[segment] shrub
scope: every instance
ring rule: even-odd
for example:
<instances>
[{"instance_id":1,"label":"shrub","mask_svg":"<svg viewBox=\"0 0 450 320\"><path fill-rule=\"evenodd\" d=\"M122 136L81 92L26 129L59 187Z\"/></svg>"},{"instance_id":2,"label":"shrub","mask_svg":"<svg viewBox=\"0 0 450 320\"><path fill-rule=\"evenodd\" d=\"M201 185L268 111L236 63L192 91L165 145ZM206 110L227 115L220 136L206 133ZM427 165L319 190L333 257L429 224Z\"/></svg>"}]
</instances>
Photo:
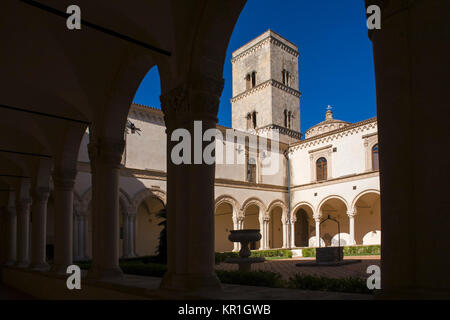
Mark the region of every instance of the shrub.
<instances>
[{"instance_id":1,"label":"shrub","mask_svg":"<svg viewBox=\"0 0 450 320\"><path fill-rule=\"evenodd\" d=\"M364 293L372 293L373 291L368 289L365 280L361 278L350 277L346 278L329 278L320 276L316 276L297 274L290 278L288 282L288 287L296 289L309 290L331 291L336 292Z\"/></svg>"},{"instance_id":2,"label":"shrub","mask_svg":"<svg viewBox=\"0 0 450 320\"><path fill-rule=\"evenodd\" d=\"M216 252L215 255L215 263L218 264L222 263L223 262L228 258L234 258L239 257L239 254L236 252Z\"/></svg>"},{"instance_id":3,"label":"shrub","mask_svg":"<svg viewBox=\"0 0 450 320\"><path fill-rule=\"evenodd\" d=\"M380 255L381 253L381 246L379 245L369 245L367 246L345 246L343 250L344 254L344 256L353 256L374 255ZM302 256L305 257L315 257L316 255L316 249L314 248L303 248L302 251Z\"/></svg>"},{"instance_id":4,"label":"shrub","mask_svg":"<svg viewBox=\"0 0 450 320\"><path fill-rule=\"evenodd\" d=\"M242 285L260 286L271 287L283 287L284 283L280 274L278 273L266 271L232 271L216 270L216 273L222 283Z\"/></svg>"},{"instance_id":5,"label":"shrub","mask_svg":"<svg viewBox=\"0 0 450 320\"><path fill-rule=\"evenodd\" d=\"M381 246L379 245L371 245L367 246L352 246L344 247L344 256L349 256L368 255L380 255L381 253Z\"/></svg>"},{"instance_id":6,"label":"shrub","mask_svg":"<svg viewBox=\"0 0 450 320\"><path fill-rule=\"evenodd\" d=\"M315 257L316 255L316 253L315 248L303 248L302 251L302 256L305 257Z\"/></svg>"},{"instance_id":7,"label":"shrub","mask_svg":"<svg viewBox=\"0 0 450 320\"><path fill-rule=\"evenodd\" d=\"M251 252L251 257L270 257L287 258L291 258L292 256L292 251L287 249L278 249L274 250L255 250Z\"/></svg>"},{"instance_id":8,"label":"shrub","mask_svg":"<svg viewBox=\"0 0 450 320\"><path fill-rule=\"evenodd\" d=\"M287 249L277 249L275 250L255 250L251 251L251 253L250 257L255 257L276 258L291 258L292 256L292 251ZM216 264L223 262L228 258L232 257L234 258L239 256L240 255L236 252L219 252L221 253L216 252L215 257Z\"/></svg>"}]
</instances>

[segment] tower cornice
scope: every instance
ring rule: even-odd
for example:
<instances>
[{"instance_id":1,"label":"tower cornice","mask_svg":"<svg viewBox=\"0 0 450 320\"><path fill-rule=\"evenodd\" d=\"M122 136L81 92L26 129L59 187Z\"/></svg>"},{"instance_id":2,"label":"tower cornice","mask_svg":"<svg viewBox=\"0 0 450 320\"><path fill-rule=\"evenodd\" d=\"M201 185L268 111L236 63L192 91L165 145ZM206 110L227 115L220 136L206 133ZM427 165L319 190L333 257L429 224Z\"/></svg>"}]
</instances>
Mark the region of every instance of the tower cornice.
<instances>
[{"instance_id":1,"label":"tower cornice","mask_svg":"<svg viewBox=\"0 0 450 320\"><path fill-rule=\"evenodd\" d=\"M273 79L270 79L260 84L249 90L243 92L230 99L231 103L233 103L251 95L254 93L259 91L269 86L272 86L284 91L297 97L301 97L301 92L297 90L287 86L282 83L278 81Z\"/></svg>"}]
</instances>

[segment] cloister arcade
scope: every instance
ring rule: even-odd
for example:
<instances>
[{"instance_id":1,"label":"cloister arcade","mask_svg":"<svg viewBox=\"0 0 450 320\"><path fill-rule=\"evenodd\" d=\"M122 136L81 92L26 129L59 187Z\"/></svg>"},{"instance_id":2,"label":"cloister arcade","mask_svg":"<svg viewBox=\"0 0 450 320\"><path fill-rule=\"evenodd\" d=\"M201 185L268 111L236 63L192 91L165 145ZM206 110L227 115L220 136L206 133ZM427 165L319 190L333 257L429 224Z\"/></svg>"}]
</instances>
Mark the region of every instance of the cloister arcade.
<instances>
[{"instance_id":1,"label":"cloister arcade","mask_svg":"<svg viewBox=\"0 0 450 320\"><path fill-rule=\"evenodd\" d=\"M119 278L123 275L119 266L120 208L123 216L138 215L122 203L118 182L127 116L135 92L147 71L157 64L161 76L162 104L168 136L176 128L185 128L193 134L193 120L203 120L203 132L216 126L219 101L223 87L223 67L229 40L245 1L180 1L104 1L78 1L89 14L86 18L152 44L154 50L88 28L75 32L67 31L64 19L41 11L20 1L3 0L0 12L2 47L0 58L2 77L0 131L2 176L0 183L2 206L2 277L6 272L12 277L1 280L30 289L44 286L38 271L48 267L45 258L47 203L52 191L54 223L54 263L48 277L65 284L57 275L66 273L67 267L73 263L73 215L80 217L76 228L92 235L92 265L87 277L103 280ZM449 218L448 185L449 178L448 117L450 72L448 67L450 2L443 0L383 1L366 0L367 4L377 3L382 9L382 29L369 31L374 53L380 152L381 205L374 204L375 195L364 194L354 202L328 198L312 212L314 217L328 212L338 218L349 233L351 241L364 239L366 230L355 228L355 221L371 218L370 206L381 207L382 251L382 288L385 297L450 297L450 277L444 277L450 268ZM167 161L168 270L161 283L161 289L182 292L221 291L221 285L214 271L214 164L176 165ZM74 186L79 146L88 125L90 132L89 153L92 177L91 200L74 206ZM254 199L242 204L235 223L247 227L260 224L266 236L271 214L265 205ZM26 284L12 276L29 267L31 271ZM69 2L40 1L64 12ZM134 225L123 218L123 229L134 233ZM270 237L265 236L259 245L265 248L269 245ZM90 211L92 221L85 230L86 213ZM126 252L133 252L133 245L125 242ZM33 213L30 240L29 235L31 205ZM167 140L167 154L175 144ZM28 256L30 243L32 255Z\"/></svg>"}]
</instances>

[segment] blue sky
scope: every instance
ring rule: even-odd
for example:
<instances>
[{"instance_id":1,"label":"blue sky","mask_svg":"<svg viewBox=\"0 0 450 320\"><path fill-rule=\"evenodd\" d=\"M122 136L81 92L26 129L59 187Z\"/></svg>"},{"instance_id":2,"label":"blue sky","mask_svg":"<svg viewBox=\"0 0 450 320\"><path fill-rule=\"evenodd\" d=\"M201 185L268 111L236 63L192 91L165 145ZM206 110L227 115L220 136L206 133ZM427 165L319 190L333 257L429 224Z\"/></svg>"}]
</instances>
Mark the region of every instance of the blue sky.
<instances>
[{"instance_id":1,"label":"blue sky","mask_svg":"<svg viewBox=\"0 0 450 320\"><path fill-rule=\"evenodd\" d=\"M229 44L224 69L225 86L221 98L218 118L221 125L231 126L231 108L230 99L232 95L231 53L238 48L267 30L271 29L299 46L299 88L302 93L300 100L301 129L303 133L310 127L324 120L327 104L333 105L334 118L351 122L361 121L376 115L376 101L373 62L372 45L368 38L365 17L364 0L345 0L341 1L331 0L295 0L290 1L248 0L237 22ZM157 68L152 68L144 79L135 96L134 102L159 108L160 82Z\"/></svg>"}]
</instances>

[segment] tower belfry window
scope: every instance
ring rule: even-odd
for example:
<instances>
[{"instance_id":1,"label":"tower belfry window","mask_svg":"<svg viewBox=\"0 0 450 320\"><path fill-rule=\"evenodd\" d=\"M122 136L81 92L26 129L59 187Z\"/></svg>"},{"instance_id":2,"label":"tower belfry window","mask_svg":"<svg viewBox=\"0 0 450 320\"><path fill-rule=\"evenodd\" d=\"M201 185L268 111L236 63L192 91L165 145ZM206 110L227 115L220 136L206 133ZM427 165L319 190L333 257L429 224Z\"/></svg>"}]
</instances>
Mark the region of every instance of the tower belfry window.
<instances>
[{"instance_id":1,"label":"tower belfry window","mask_svg":"<svg viewBox=\"0 0 450 320\"><path fill-rule=\"evenodd\" d=\"M287 127L287 122L288 124L287 117L287 111L285 108L284 113L284 126Z\"/></svg>"},{"instance_id":2,"label":"tower belfry window","mask_svg":"<svg viewBox=\"0 0 450 320\"><path fill-rule=\"evenodd\" d=\"M291 124L292 114L290 110L288 113L288 128L291 128Z\"/></svg>"},{"instance_id":3,"label":"tower belfry window","mask_svg":"<svg viewBox=\"0 0 450 320\"><path fill-rule=\"evenodd\" d=\"M256 113L257 115L256 111L253 111L252 115L253 127L254 128L258 127L257 126Z\"/></svg>"},{"instance_id":4,"label":"tower belfry window","mask_svg":"<svg viewBox=\"0 0 450 320\"><path fill-rule=\"evenodd\" d=\"M255 87L256 83L256 73L254 70L251 75L251 86L252 88Z\"/></svg>"},{"instance_id":5,"label":"tower belfry window","mask_svg":"<svg viewBox=\"0 0 450 320\"><path fill-rule=\"evenodd\" d=\"M282 72L282 83L287 86L289 85L289 82L290 74L287 70L283 69Z\"/></svg>"}]
</instances>

